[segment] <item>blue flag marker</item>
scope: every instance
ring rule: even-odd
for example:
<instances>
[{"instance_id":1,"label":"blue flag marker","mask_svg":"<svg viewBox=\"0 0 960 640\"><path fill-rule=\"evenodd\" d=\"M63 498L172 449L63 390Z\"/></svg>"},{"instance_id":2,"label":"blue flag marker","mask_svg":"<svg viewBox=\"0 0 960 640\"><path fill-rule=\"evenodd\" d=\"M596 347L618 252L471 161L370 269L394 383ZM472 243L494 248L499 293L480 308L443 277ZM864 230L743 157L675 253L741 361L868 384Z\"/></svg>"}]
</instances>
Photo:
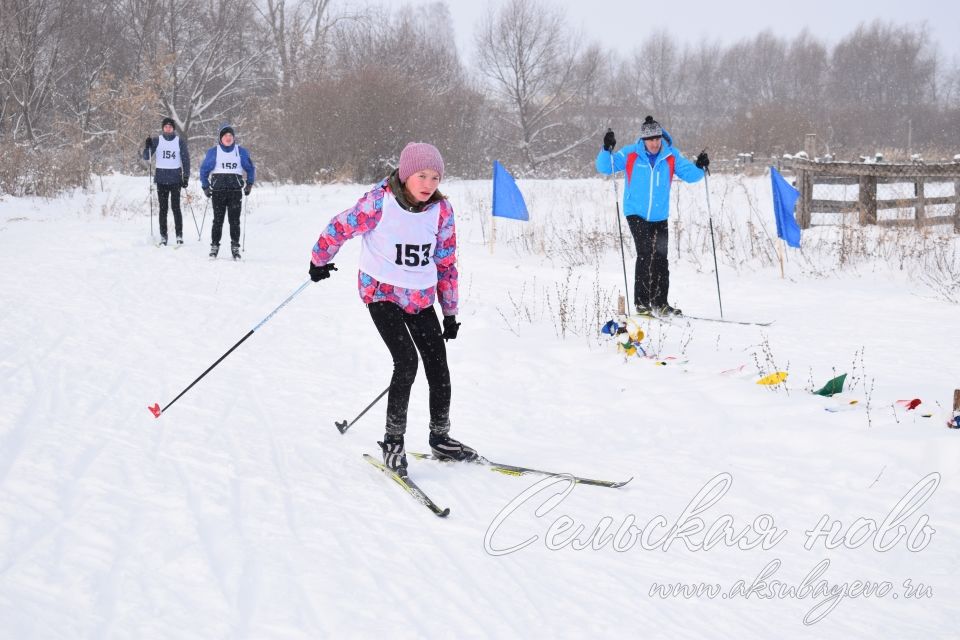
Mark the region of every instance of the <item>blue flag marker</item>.
<instances>
[{"instance_id":1,"label":"blue flag marker","mask_svg":"<svg viewBox=\"0 0 960 640\"><path fill-rule=\"evenodd\" d=\"M771 174L774 210L778 237L782 239L790 246L796 248L800 248L801 230L797 224L794 215L795 205L799 195L799 191L789 184L775 168L771 165Z\"/></svg>"},{"instance_id":2,"label":"blue flag marker","mask_svg":"<svg viewBox=\"0 0 960 640\"><path fill-rule=\"evenodd\" d=\"M494 161L493 170L493 211L492 216L528 221L529 217L524 199L514 179L499 161Z\"/></svg>"}]
</instances>

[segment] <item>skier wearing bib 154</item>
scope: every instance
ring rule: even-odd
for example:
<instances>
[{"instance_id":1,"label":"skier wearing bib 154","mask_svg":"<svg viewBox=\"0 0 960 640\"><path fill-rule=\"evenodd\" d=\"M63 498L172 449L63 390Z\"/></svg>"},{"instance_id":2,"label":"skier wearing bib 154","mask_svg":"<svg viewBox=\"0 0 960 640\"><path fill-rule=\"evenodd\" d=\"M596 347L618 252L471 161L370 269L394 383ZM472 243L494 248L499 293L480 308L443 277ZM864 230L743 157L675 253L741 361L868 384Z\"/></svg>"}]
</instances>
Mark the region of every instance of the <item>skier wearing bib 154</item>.
<instances>
[{"instance_id":1,"label":"skier wearing bib 154","mask_svg":"<svg viewBox=\"0 0 960 640\"><path fill-rule=\"evenodd\" d=\"M393 359L393 372L388 395L385 436L380 445L385 466L401 475L407 475L404 441L410 392L417 372L417 351L422 359L429 386L430 433L428 442L434 454L441 459L474 460L477 451L450 437L450 379L444 342L458 337L458 278L453 207L438 189L445 168L440 152L427 143L408 143L401 152L398 169L362 197L354 206L334 217L321 234L312 251L309 272L313 282L328 278L335 267L331 261L347 240L362 235L358 281L359 293ZM442 327L433 305L438 294L444 317Z\"/></svg>"},{"instance_id":2,"label":"skier wearing bib 154","mask_svg":"<svg viewBox=\"0 0 960 640\"><path fill-rule=\"evenodd\" d=\"M235 143L235 134L231 125L223 125L219 131L217 145L208 150L200 168L201 187L208 198L212 197L213 219L211 231L211 258L217 258L225 214L229 219L232 255L235 260L240 259L240 218L242 202L242 195L250 195L255 179L255 168L247 149Z\"/></svg>"},{"instance_id":3,"label":"skier wearing bib 154","mask_svg":"<svg viewBox=\"0 0 960 640\"><path fill-rule=\"evenodd\" d=\"M625 171L623 212L635 242L637 253L635 272L634 303L636 311L641 314L680 315L682 311L669 305L668 225L670 188L675 175L685 182L696 182L702 179L709 166L709 159L705 151L700 153L693 164L683 157L673 145L672 136L649 115L641 126L640 139L614 153L616 141L613 131L608 129L603 139L603 146L596 159L597 172L608 175L615 171Z\"/></svg>"},{"instance_id":4,"label":"skier wearing bib 154","mask_svg":"<svg viewBox=\"0 0 960 640\"><path fill-rule=\"evenodd\" d=\"M156 184L159 203L159 226L161 238L160 245L167 245L168 241L167 221L168 201L173 213L177 246L182 244L182 219L180 203L180 189L187 187L190 170L190 158L186 140L177 135L175 123L172 118L167 117L162 120L161 136L147 137L142 155L143 160L149 161L151 155L156 156L155 175L154 180Z\"/></svg>"}]
</instances>

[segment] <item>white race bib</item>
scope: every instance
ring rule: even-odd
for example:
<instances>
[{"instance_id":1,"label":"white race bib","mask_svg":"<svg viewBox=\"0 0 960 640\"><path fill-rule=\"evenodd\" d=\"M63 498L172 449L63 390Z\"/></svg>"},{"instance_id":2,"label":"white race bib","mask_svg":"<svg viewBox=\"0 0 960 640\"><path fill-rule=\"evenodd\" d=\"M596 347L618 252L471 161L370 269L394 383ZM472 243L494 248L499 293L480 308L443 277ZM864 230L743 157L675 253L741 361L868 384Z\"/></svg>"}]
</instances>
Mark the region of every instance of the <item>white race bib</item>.
<instances>
[{"instance_id":1,"label":"white race bib","mask_svg":"<svg viewBox=\"0 0 960 640\"><path fill-rule=\"evenodd\" d=\"M231 174L242 175L243 171L241 163L238 145L234 145L233 151L229 152L224 151L220 145L217 145L217 154L215 167L212 173L223 174Z\"/></svg>"},{"instance_id":2,"label":"white race bib","mask_svg":"<svg viewBox=\"0 0 960 640\"><path fill-rule=\"evenodd\" d=\"M174 136L172 140L166 140L162 135L158 137L158 145L155 153L157 169L181 169L181 163L179 143L179 136Z\"/></svg>"},{"instance_id":3,"label":"white race bib","mask_svg":"<svg viewBox=\"0 0 960 640\"><path fill-rule=\"evenodd\" d=\"M382 215L379 223L373 230L363 235L359 269L383 283L410 289L425 289L436 285L438 280L434 256L439 226L440 203L435 203L424 211L417 213L406 211L398 203L392 193L384 195Z\"/></svg>"}]
</instances>

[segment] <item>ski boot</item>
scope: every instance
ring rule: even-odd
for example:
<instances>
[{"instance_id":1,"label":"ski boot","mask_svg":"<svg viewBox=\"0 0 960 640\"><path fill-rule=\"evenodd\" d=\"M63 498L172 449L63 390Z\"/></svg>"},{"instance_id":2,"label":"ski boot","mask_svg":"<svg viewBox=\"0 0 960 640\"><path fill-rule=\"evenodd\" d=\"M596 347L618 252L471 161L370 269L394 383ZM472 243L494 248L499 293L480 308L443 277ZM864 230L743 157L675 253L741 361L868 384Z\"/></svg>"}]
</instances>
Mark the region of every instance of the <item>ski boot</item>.
<instances>
[{"instance_id":1,"label":"ski boot","mask_svg":"<svg viewBox=\"0 0 960 640\"><path fill-rule=\"evenodd\" d=\"M218 255L219 249L219 244L217 243L213 243L212 245L211 243L210 253L209 255L210 259L216 259Z\"/></svg>"},{"instance_id":2,"label":"ski boot","mask_svg":"<svg viewBox=\"0 0 960 640\"><path fill-rule=\"evenodd\" d=\"M478 455L476 451L470 447L450 437L447 433L439 434L431 431L429 438L429 443L432 453L440 460L467 461L472 461L477 459Z\"/></svg>"},{"instance_id":3,"label":"ski boot","mask_svg":"<svg viewBox=\"0 0 960 640\"><path fill-rule=\"evenodd\" d=\"M176 245L178 246L182 246L183 244L183 240L182 235L178 235L176 238Z\"/></svg>"},{"instance_id":4,"label":"ski boot","mask_svg":"<svg viewBox=\"0 0 960 640\"><path fill-rule=\"evenodd\" d=\"M168 240L167 236L163 235L161 235L160 240L157 246L167 246L168 242Z\"/></svg>"},{"instance_id":5,"label":"ski boot","mask_svg":"<svg viewBox=\"0 0 960 640\"><path fill-rule=\"evenodd\" d=\"M377 441L383 452L383 462L386 467L400 476L407 477L407 462L404 445L404 435L386 434L383 442Z\"/></svg>"},{"instance_id":6,"label":"ski boot","mask_svg":"<svg viewBox=\"0 0 960 640\"><path fill-rule=\"evenodd\" d=\"M666 303L656 308L658 315L665 316L681 316L683 312L679 309L673 307Z\"/></svg>"},{"instance_id":7,"label":"ski boot","mask_svg":"<svg viewBox=\"0 0 960 640\"><path fill-rule=\"evenodd\" d=\"M231 243L231 248L232 256L235 261L241 259L241 255L240 251L239 244L235 243Z\"/></svg>"}]
</instances>

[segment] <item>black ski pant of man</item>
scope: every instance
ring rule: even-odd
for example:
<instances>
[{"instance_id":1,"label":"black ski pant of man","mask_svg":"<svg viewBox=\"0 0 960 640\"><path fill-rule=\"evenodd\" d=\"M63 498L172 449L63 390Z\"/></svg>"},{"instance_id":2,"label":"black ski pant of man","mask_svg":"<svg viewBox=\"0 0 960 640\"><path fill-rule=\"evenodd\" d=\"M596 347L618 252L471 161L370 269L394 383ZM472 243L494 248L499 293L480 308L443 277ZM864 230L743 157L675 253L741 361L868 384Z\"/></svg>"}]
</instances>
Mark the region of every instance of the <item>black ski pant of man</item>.
<instances>
[{"instance_id":1,"label":"black ski pant of man","mask_svg":"<svg viewBox=\"0 0 960 640\"><path fill-rule=\"evenodd\" d=\"M168 200L173 213L176 237L182 237L182 217L180 203L180 184L157 184L157 191L159 202L159 226L161 237L168 238L167 216L168 210Z\"/></svg>"},{"instance_id":2,"label":"black ski pant of man","mask_svg":"<svg viewBox=\"0 0 960 640\"><path fill-rule=\"evenodd\" d=\"M634 304L638 306L650 307L655 309L666 305L669 287L668 240L668 221L650 222L632 214L626 218L635 242L637 253L635 273Z\"/></svg>"},{"instance_id":3,"label":"black ski pant of man","mask_svg":"<svg viewBox=\"0 0 960 640\"><path fill-rule=\"evenodd\" d=\"M214 191L212 195L213 222L212 227L212 244L220 245L225 214L228 218L231 241L232 246L239 246L241 234L240 221L242 202L242 189Z\"/></svg>"},{"instance_id":4,"label":"black ski pant of man","mask_svg":"<svg viewBox=\"0 0 960 640\"><path fill-rule=\"evenodd\" d=\"M388 394L386 434L403 435L406 429L407 413L411 388L417 373L418 361L417 354L418 350L423 363L429 387L430 431L439 434L445 434L450 430L449 412L451 393L450 378L441 326L434 308L429 308L415 314L406 313L402 308L391 302L375 302L367 306L376 327L393 357L394 369Z\"/></svg>"}]
</instances>

